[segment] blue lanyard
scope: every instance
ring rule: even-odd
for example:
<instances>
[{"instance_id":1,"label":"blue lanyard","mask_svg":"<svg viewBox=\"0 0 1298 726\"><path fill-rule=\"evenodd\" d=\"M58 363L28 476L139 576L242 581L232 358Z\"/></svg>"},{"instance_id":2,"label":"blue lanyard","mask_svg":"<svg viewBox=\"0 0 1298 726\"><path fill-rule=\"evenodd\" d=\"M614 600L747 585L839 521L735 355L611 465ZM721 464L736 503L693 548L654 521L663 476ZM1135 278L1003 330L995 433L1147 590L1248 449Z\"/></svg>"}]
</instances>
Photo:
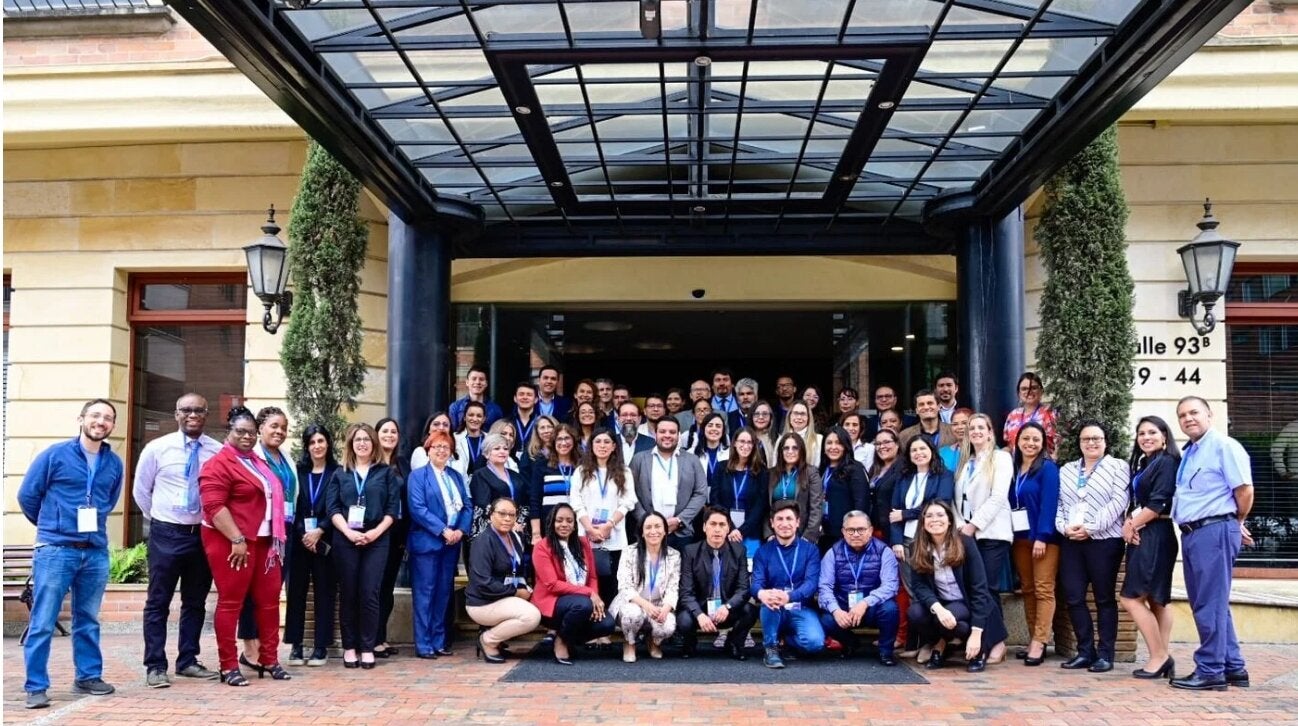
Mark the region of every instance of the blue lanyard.
<instances>
[{"instance_id":1,"label":"blue lanyard","mask_svg":"<svg viewBox=\"0 0 1298 726\"><path fill-rule=\"evenodd\" d=\"M966 480L972 480L974 473L977 461L976 455L971 457L966 466Z\"/></svg>"},{"instance_id":2,"label":"blue lanyard","mask_svg":"<svg viewBox=\"0 0 1298 726\"><path fill-rule=\"evenodd\" d=\"M1088 485L1090 477L1094 475L1096 469L1101 461L1097 461L1091 468L1090 472L1087 472L1084 465L1084 462L1079 462L1079 471L1077 487L1076 487L1079 492L1084 489Z\"/></svg>"},{"instance_id":3,"label":"blue lanyard","mask_svg":"<svg viewBox=\"0 0 1298 726\"><path fill-rule=\"evenodd\" d=\"M1132 492L1131 496L1133 501L1137 500L1139 489L1139 482L1148 469L1148 464L1146 468L1134 475L1131 481L1131 486Z\"/></svg>"},{"instance_id":4,"label":"blue lanyard","mask_svg":"<svg viewBox=\"0 0 1298 726\"><path fill-rule=\"evenodd\" d=\"M668 457L668 464L663 464L660 456L656 452L653 456L657 465L664 470L666 475L670 480L674 467L674 457Z\"/></svg>"},{"instance_id":5,"label":"blue lanyard","mask_svg":"<svg viewBox=\"0 0 1298 726\"><path fill-rule=\"evenodd\" d=\"M518 432L518 445L525 447L531 431L540 416L534 414L525 428L517 415L515 421Z\"/></svg>"},{"instance_id":6,"label":"blue lanyard","mask_svg":"<svg viewBox=\"0 0 1298 726\"><path fill-rule=\"evenodd\" d=\"M662 552L651 564L646 562L649 578L648 582L650 594L657 592L656 584L661 570L662 560Z\"/></svg>"},{"instance_id":7,"label":"blue lanyard","mask_svg":"<svg viewBox=\"0 0 1298 726\"><path fill-rule=\"evenodd\" d=\"M1021 508L1023 505L1021 494L1021 488L1029 473L1020 473L1017 478L1014 492L1015 494L1015 503Z\"/></svg>"},{"instance_id":8,"label":"blue lanyard","mask_svg":"<svg viewBox=\"0 0 1298 726\"><path fill-rule=\"evenodd\" d=\"M741 478L732 474L732 489L734 496L734 507L737 509L746 509L742 504L742 496L748 481L749 474L746 470L742 476L742 481L736 485L736 480Z\"/></svg>"},{"instance_id":9,"label":"blue lanyard","mask_svg":"<svg viewBox=\"0 0 1298 726\"><path fill-rule=\"evenodd\" d=\"M88 473L86 489L86 505L89 506L92 504L92 496L94 480L103 452L102 443L100 450L93 458L93 465L88 463Z\"/></svg>"},{"instance_id":10,"label":"blue lanyard","mask_svg":"<svg viewBox=\"0 0 1298 726\"><path fill-rule=\"evenodd\" d=\"M513 577L517 576L518 569L521 564L521 556L516 547L511 547L510 543L506 540L506 536L501 535L497 530L496 534L503 546L509 554L511 558L511 573Z\"/></svg>"},{"instance_id":11,"label":"blue lanyard","mask_svg":"<svg viewBox=\"0 0 1298 726\"><path fill-rule=\"evenodd\" d=\"M368 470L365 477L363 478L359 475L357 471L353 470L353 475L356 489L357 499L357 505L364 506L365 500L364 489L368 476Z\"/></svg>"},{"instance_id":12,"label":"blue lanyard","mask_svg":"<svg viewBox=\"0 0 1298 726\"><path fill-rule=\"evenodd\" d=\"M740 428L744 427L748 425L747 421L747 417L743 414L742 408L734 410L738 418Z\"/></svg>"},{"instance_id":13,"label":"blue lanyard","mask_svg":"<svg viewBox=\"0 0 1298 726\"><path fill-rule=\"evenodd\" d=\"M790 499L796 496L796 474L793 472L789 472L781 476L779 483L776 489L776 499ZM792 494L788 493L791 488Z\"/></svg>"},{"instance_id":14,"label":"blue lanyard","mask_svg":"<svg viewBox=\"0 0 1298 726\"><path fill-rule=\"evenodd\" d=\"M456 486L449 473L449 469L439 472L433 467L433 472L435 477L448 494L452 502L458 507L463 507L463 500L459 495Z\"/></svg>"},{"instance_id":15,"label":"blue lanyard","mask_svg":"<svg viewBox=\"0 0 1298 726\"><path fill-rule=\"evenodd\" d=\"M1031 422L1035 422L1039 423L1039 418L1042 406L1038 405L1039 406L1035 407L1033 412L1027 419L1024 423Z\"/></svg>"},{"instance_id":16,"label":"blue lanyard","mask_svg":"<svg viewBox=\"0 0 1298 726\"><path fill-rule=\"evenodd\" d=\"M789 586L792 590L795 584L792 572L797 571L799 542L795 537L793 545L793 564L791 569L783 554L777 543L777 554L785 571L788 578Z\"/></svg>"},{"instance_id":17,"label":"blue lanyard","mask_svg":"<svg viewBox=\"0 0 1298 726\"><path fill-rule=\"evenodd\" d=\"M822 490L827 496L830 481L834 473L836 467L830 465L822 475Z\"/></svg>"},{"instance_id":18,"label":"blue lanyard","mask_svg":"<svg viewBox=\"0 0 1298 726\"><path fill-rule=\"evenodd\" d=\"M847 550L849 563L849 568L853 577L853 590L859 590L859 575L865 560L865 552L862 552L855 567L851 567L851 549L845 546L845 550Z\"/></svg>"},{"instance_id":19,"label":"blue lanyard","mask_svg":"<svg viewBox=\"0 0 1298 726\"><path fill-rule=\"evenodd\" d=\"M313 512L315 511L316 503L325 478L325 472L321 472L319 482L316 481L314 473L308 473L308 492L310 504Z\"/></svg>"},{"instance_id":20,"label":"blue lanyard","mask_svg":"<svg viewBox=\"0 0 1298 726\"><path fill-rule=\"evenodd\" d=\"M569 465L559 464L557 468L561 476L563 476L569 490L571 492L571 478L573 471L573 467Z\"/></svg>"},{"instance_id":21,"label":"blue lanyard","mask_svg":"<svg viewBox=\"0 0 1298 726\"><path fill-rule=\"evenodd\" d=\"M469 462L471 463L476 461L479 455L482 440L481 436L476 437L465 435L466 443L469 453Z\"/></svg>"},{"instance_id":22,"label":"blue lanyard","mask_svg":"<svg viewBox=\"0 0 1298 726\"><path fill-rule=\"evenodd\" d=\"M600 472L601 470L597 468L595 473L600 489L601 501L607 496L607 471Z\"/></svg>"},{"instance_id":23,"label":"blue lanyard","mask_svg":"<svg viewBox=\"0 0 1298 726\"><path fill-rule=\"evenodd\" d=\"M705 453L708 459L708 477L710 478L714 475L717 464L718 451L715 449L707 449Z\"/></svg>"},{"instance_id":24,"label":"blue lanyard","mask_svg":"<svg viewBox=\"0 0 1298 726\"><path fill-rule=\"evenodd\" d=\"M507 467L502 466L504 473L503 477L496 474L495 470L491 469L493 475L495 475L508 486L509 494L511 500L515 499L515 488L512 479L509 475L509 471Z\"/></svg>"}]
</instances>

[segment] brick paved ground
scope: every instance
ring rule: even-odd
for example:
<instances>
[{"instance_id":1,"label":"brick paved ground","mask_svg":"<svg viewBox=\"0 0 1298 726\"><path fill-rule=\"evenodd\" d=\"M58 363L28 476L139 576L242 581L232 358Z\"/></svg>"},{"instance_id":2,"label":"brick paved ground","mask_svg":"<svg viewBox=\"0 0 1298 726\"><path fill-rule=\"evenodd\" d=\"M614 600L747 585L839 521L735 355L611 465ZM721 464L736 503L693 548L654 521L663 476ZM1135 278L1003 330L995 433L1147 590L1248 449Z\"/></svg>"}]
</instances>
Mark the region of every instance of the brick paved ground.
<instances>
[{"instance_id":1,"label":"brick paved ground","mask_svg":"<svg viewBox=\"0 0 1298 726\"><path fill-rule=\"evenodd\" d=\"M203 723L346 724L500 723L623 722L750 724L778 718L810 718L825 722L918 724L964 722L1079 725L1093 723L1128 724L1188 723L1202 719L1268 724L1298 723L1298 646L1246 646L1254 687L1219 693L1189 693L1129 678L1130 664L1104 676L1060 671L1054 658L1039 668L1027 668L1016 662L992 667L977 677L956 668L922 673L932 684L913 686L780 686L674 687L670 693L659 685L604 684L578 688L559 684L496 684L508 666L492 666L472 660L472 650L462 646L453 658L425 662L404 655L382 662L372 671L344 670L336 660L323 668L295 668L292 682L253 681L252 687L236 689L213 683L179 682L168 690L148 690L142 684L139 635L115 634L105 637L106 679L118 686L118 694L103 698L71 696L70 640L57 638L51 664L53 708L32 712L21 709L23 670L21 649L14 638L4 638L4 723L33 722L72 726L121 722L135 726ZM1192 647L1178 643L1174 654L1188 666ZM216 667L210 634L204 642L207 664Z\"/></svg>"}]
</instances>

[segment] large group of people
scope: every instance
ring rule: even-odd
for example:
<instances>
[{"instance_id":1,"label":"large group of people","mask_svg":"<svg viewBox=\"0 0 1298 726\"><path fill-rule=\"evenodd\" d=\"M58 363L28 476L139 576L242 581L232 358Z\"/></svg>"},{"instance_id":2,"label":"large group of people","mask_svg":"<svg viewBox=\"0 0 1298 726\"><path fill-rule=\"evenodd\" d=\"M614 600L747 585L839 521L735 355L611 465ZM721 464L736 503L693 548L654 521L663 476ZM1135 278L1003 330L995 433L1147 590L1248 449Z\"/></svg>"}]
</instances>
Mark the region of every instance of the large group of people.
<instances>
[{"instance_id":1,"label":"large group of people","mask_svg":"<svg viewBox=\"0 0 1298 726\"><path fill-rule=\"evenodd\" d=\"M1141 417L1129 456L1112 450L1104 421L1057 421L1035 373L1019 378L1020 405L1002 422L959 405L957 376L944 372L904 410L894 387L876 386L868 413L851 387L830 397L781 375L772 401L761 399L757 382L719 369L708 379L633 400L630 389L606 378L576 382L571 400L560 395L561 372L549 365L515 387L509 412L487 397L487 370L474 366L464 382L467 393L415 432L401 432L393 419L349 425L336 446L329 429L305 425L298 462L281 452L290 424L280 408L230 410L224 443L206 436L208 402L191 392L176 403L177 430L146 445L135 468L133 495L149 526L149 591L143 619L145 684L158 689L170 685L166 622L177 587L182 600L174 675L246 687L250 674L287 681L290 667L327 665L335 615L341 627L344 668L368 669L397 653L386 633L399 571L406 566L413 594L414 656L427 659L453 657L456 576L463 564L467 616L480 626L474 653L489 664L506 662L509 641L544 627L556 665L570 665L583 649L609 649L620 632L623 659L697 656L700 634L727 656L744 661L756 646L750 630L761 623L761 659L768 668L784 668L792 655L871 653L886 667L908 656L933 669L962 653L971 673L1007 658L1000 594L1019 590L1025 605L1030 641L1016 653L1027 667L1044 663L1060 586L1078 648L1062 669L1112 670L1120 602L1137 624L1150 652L1134 678L1168 678L1176 688L1217 690L1249 682L1227 602L1234 557L1251 540L1243 523L1253 502L1249 460L1238 442L1214 430L1208 403L1191 395L1177 405L1178 424L1190 443L1180 451L1168 424L1157 416ZM123 465L105 442L117 419L112 403L95 399L82 408L78 437L43 451L29 467L17 499L37 530L31 632L25 646L28 708L48 705L46 662L60 604L71 589L77 691L103 695L114 689L102 680L97 611L107 575L106 520L122 492ZM1186 585L1201 639L1192 670L1177 678L1169 643L1171 583L1180 530ZM218 671L198 661L205 597L214 582ZM1080 459L1055 461L1061 436L1076 436ZM279 598L287 591L286 660L280 664ZM309 595L315 612L310 640L305 631Z\"/></svg>"}]
</instances>

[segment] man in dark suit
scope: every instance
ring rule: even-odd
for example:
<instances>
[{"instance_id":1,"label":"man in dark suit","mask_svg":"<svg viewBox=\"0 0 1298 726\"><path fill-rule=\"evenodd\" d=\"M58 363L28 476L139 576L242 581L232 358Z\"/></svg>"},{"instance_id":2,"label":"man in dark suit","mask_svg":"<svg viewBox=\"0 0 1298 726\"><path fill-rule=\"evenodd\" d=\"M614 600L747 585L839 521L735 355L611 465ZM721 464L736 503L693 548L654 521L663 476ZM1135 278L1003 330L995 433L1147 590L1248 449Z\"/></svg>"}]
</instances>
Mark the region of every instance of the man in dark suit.
<instances>
[{"instance_id":1,"label":"man in dark suit","mask_svg":"<svg viewBox=\"0 0 1298 726\"><path fill-rule=\"evenodd\" d=\"M881 417L885 411L894 410L902 421L902 428L906 429L920 422L918 418L906 413L900 408L897 393L892 386L884 384L877 387L874 394L875 413L866 418L866 431L864 435L864 440L872 440L881 427Z\"/></svg>"},{"instance_id":2,"label":"man in dark suit","mask_svg":"<svg viewBox=\"0 0 1298 726\"><path fill-rule=\"evenodd\" d=\"M617 410L618 422L618 442L622 449L623 461L629 465L635 455L653 450L656 440L650 436L638 433L638 429L641 413L638 405L632 401L625 401L619 405Z\"/></svg>"},{"instance_id":3,"label":"man in dark suit","mask_svg":"<svg viewBox=\"0 0 1298 726\"><path fill-rule=\"evenodd\" d=\"M758 384L753 378L742 378L735 385L735 394L739 403L739 409L727 413L727 427L726 440L729 441L740 428L751 424L752 416L752 411L758 399Z\"/></svg>"},{"instance_id":4,"label":"man in dark suit","mask_svg":"<svg viewBox=\"0 0 1298 726\"><path fill-rule=\"evenodd\" d=\"M667 518L668 532L667 545L679 550L697 538L692 523L707 500L708 486L706 475L698 458L691 453L678 454L679 424L672 416L659 419L655 432L657 445L654 450L636 454L631 460L630 465L638 500L634 516L635 531L639 532L639 524L651 511L657 511Z\"/></svg>"},{"instance_id":5,"label":"man in dark suit","mask_svg":"<svg viewBox=\"0 0 1298 726\"><path fill-rule=\"evenodd\" d=\"M677 611L677 633L684 637L682 657L689 658L695 653L699 631L713 635L721 628L731 628L724 645L726 653L737 660L747 660L742 647L758 616L758 610L748 600L749 575L744 543L729 540L731 525L727 510L716 506L709 506L704 509L703 540L686 546L683 552L679 605Z\"/></svg>"},{"instance_id":6,"label":"man in dark suit","mask_svg":"<svg viewBox=\"0 0 1298 726\"><path fill-rule=\"evenodd\" d=\"M560 371L554 365L546 365L540 369L537 380L538 396L536 405L537 413L552 416L561 422L568 421L571 408L571 400L558 395L558 387L560 379Z\"/></svg>"}]
</instances>

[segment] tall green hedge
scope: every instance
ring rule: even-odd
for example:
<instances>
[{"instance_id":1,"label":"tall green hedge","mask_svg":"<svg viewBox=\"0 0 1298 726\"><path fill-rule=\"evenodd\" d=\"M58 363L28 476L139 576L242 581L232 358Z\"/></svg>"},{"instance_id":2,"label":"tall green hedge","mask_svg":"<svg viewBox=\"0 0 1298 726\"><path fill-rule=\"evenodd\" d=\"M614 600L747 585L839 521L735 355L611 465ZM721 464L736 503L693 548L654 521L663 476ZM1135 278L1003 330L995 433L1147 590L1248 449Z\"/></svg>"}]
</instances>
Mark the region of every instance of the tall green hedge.
<instances>
[{"instance_id":1,"label":"tall green hedge","mask_svg":"<svg viewBox=\"0 0 1298 726\"><path fill-rule=\"evenodd\" d=\"M1132 368L1136 339L1132 317L1134 289L1126 258L1125 224L1129 215L1120 179L1116 128L1109 128L1061 169L1046 186L1044 211L1036 231L1047 278L1040 305L1041 331L1035 357L1049 397L1059 413L1063 439L1059 451L1060 462L1079 457L1074 435L1077 422L1097 418L1110 429L1109 451L1122 458L1130 444L1128 420L1131 405Z\"/></svg>"},{"instance_id":2,"label":"tall green hedge","mask_svg":"<svg viewBox=\"0 0 1298 726\"><path fill-rule=\"evenodd\" d=\"M342 408L354 409L363 385L367 367L361 351L362 333L357 299L367 240L367 228L359 213L361 185L354 176L313 141L309 148L297 197L292 208L289 230L291 270L295 297L280 358L287 379L290 414L298 431L312 423L322 423L338 436L343 426Z\"/></svg>"}]
</instances>

